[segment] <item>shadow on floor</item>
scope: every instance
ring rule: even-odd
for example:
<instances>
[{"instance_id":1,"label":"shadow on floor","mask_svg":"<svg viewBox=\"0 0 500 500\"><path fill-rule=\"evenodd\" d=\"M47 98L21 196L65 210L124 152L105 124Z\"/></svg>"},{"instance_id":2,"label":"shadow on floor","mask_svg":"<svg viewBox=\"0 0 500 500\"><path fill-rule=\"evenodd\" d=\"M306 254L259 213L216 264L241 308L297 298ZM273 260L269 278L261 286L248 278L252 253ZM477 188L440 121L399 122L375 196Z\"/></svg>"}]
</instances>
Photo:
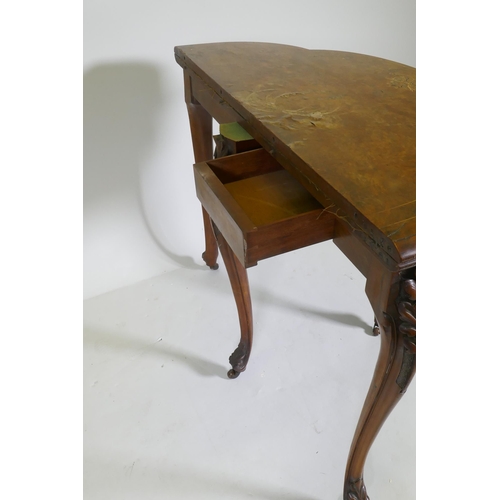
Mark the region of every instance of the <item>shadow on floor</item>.
<instances>
[{"instance_id":1,"label":"shadow on floor","mask_svg":"<svg viewBox=\"0 0 500 500\"><path fill-rule=\"evenodd\" d=\"M129 492L134 490L141 491L143 498L163 498L167 500L186 498L202 500L220 498L234 498L238 499L247 498L253 498L261 500L320 500L316 497L292 491L285 487L257 483L245 478L230 476L224 471L217 473L182 466L173 468L168 464L162 466L162 462L172 461L171 457L160 458L157 463L147 463L149 458L141 459L140 457L128 463L124 460L121 464L109 456L103 457L89 456L87 452L84 456L84 498L108 498L113 491L119 494L125 489Z\"/></svg>"},{"instance_id":2,"label":"shadow on floor","mask_svg":"<svg viewBox=\"0 0 500 500\"><path fill-rule=\"evenodd\" d=\"M284 299L273 294L267 290L255 288L252 292L256 300L279 308L297 311L306 315L311 315L323 318L327 320L356 328L361 328L368 336L374 336L373 331L373 327L368 324L359 317L354 314L315 309L299 303L288 298Z\"/></svg>"},{"instance_id":3,"label":"shadow on floor","mask_svg":"<svg viewBox=\"0 0 500 500\"><path fill-rule=\"evenodd\" d=\"M136 357L147 355L159 355L166 358L175 360L186 365L193 371L204 377L219 377L227 380L227 373L228 367L223 366L189 352L170 346L162 338L152 343L147 343L127 336L91 329L84 328L83 339L84 345L91 345L106 346L114 349L125 350L135 352Z\"/></svg>"}]
</instances>

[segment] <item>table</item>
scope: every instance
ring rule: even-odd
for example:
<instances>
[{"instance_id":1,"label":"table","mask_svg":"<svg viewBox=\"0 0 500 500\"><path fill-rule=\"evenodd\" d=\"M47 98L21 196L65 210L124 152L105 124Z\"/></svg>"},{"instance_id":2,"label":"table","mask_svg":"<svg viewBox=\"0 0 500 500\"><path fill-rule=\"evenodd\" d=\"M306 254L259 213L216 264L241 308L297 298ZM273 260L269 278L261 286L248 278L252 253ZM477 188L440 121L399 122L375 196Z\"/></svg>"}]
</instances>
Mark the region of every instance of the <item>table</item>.
<instances>
[{"instance_id":1,"label":"table","mask_svg":"<svg viewBox=\"0 0 500 500\"><path fill-rule=\"evenodd\" d=\"M416 322L415 79L415 68L371 56L338 51L312 50L279 44L236 42L204 44L175 47L175 58L184 70L185 91L196 163L212 159L212 118L221 123L237 122L330 213L334 214L333 241L366 278L366 293L375 314L375 331L381 338L380 354L355 433L347 462L344 486L344 500L362 500L368 498L363 478L364 464L371 445L387 417L405 392L416 371ZM208 214L204 211L206 247L203 257L208 266L215 267L218 253Z\"/></svg>"}]
</instances>

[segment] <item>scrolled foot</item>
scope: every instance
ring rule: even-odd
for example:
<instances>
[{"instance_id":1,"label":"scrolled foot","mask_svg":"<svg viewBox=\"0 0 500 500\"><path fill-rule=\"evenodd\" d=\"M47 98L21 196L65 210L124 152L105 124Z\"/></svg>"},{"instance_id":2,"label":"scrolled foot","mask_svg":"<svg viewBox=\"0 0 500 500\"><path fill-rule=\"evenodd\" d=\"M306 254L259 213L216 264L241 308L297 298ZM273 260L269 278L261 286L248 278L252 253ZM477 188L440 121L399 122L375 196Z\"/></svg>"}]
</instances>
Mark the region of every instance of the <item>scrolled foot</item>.
<instances>
[{"instance_id":1,"label":"scrolled foot","mask_svg":"<svg viewBox=\"0 0 500 500\"><path fill-rule=\"evenodd\" d=\"M217 262L211 262L211 259L208 258L206 252L203 252L202 254L202 258L208 267L212 270L216 270L220 267L219 266Z\"/></svg>"},{"instance_id":2,"label":"scrolled foot","mask_svg":"<svg viewBox=\"0 0 500 500\"><path fill-rule=\"evenodd\" d=\"M238 346L229 359L230 364L232 368L228 373L229 378L236 378L241 372L245 371L248 362L251 347L248 341L240 341Z\"/></svg>"},{"instance_id":3,"label":"scrolled foot","mask_svg":"<svg viewBox=\"0 0 500 500\"><path fill-rule=\"evenodd\" d=\"M346 500L370 500L367 494L366 489L363 478L362 477L357 479L350 479L347 483L345 487L344 498Z\"/></svg>"},{"instance_id":4,"label":"scrolled foot","mask_svg":"<svg viewBox=\"0 0 500 500\"><path fill-rule=\"evenodd\" d=\"M237 378L240 374L241 373L234 370L235 369L230 369L227 373L227 375L229 379L233 379Z\"/></svg>"}]
</instances>

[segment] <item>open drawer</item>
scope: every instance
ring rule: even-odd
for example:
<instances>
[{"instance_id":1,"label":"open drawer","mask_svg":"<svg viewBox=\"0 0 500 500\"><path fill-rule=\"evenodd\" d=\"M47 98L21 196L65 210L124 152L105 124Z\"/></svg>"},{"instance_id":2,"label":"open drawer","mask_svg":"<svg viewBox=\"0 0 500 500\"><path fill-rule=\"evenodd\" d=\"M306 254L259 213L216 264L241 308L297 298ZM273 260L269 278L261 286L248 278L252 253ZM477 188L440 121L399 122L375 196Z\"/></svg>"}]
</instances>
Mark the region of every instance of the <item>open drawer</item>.
<instances>
[{"instance_id":1,"label":"open drawer","mask_svg":"<svg viewBox=\"0 0 500 500\"><path fill-rule=\"evenodd\" d=\"M256 265L257 261L333 238L335 216L327 212L308 191L271 156L263 148L251 151L223 157L194 165L194 171L197 195L206 210L242 264L246 267Z\"/></svg>"}]
</instances>

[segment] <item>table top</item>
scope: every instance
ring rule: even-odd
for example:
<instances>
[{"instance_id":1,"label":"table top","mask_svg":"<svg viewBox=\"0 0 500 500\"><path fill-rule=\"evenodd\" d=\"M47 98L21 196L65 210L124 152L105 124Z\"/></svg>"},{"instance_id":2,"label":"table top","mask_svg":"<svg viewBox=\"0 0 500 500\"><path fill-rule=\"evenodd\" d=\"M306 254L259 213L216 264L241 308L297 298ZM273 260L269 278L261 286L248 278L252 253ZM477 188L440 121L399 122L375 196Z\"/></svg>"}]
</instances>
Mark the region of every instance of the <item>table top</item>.
<instances>
[{"instance_id":1,"label":"table top","mask_svg":"<svg viewBox=\"0 0 500 500\"><path fill-rule=\"evenodd\" d=\"M376 57L339 51L311 50L285 45L249 42L229 42L175 47L176 60L185 68L189 69L242 119L237 121L292 173L326 209L335 213L348 224L354 234L367 243L377 254L399 266L416 261L416 211L415 68Z\"/></svg>"}]
</instances>

